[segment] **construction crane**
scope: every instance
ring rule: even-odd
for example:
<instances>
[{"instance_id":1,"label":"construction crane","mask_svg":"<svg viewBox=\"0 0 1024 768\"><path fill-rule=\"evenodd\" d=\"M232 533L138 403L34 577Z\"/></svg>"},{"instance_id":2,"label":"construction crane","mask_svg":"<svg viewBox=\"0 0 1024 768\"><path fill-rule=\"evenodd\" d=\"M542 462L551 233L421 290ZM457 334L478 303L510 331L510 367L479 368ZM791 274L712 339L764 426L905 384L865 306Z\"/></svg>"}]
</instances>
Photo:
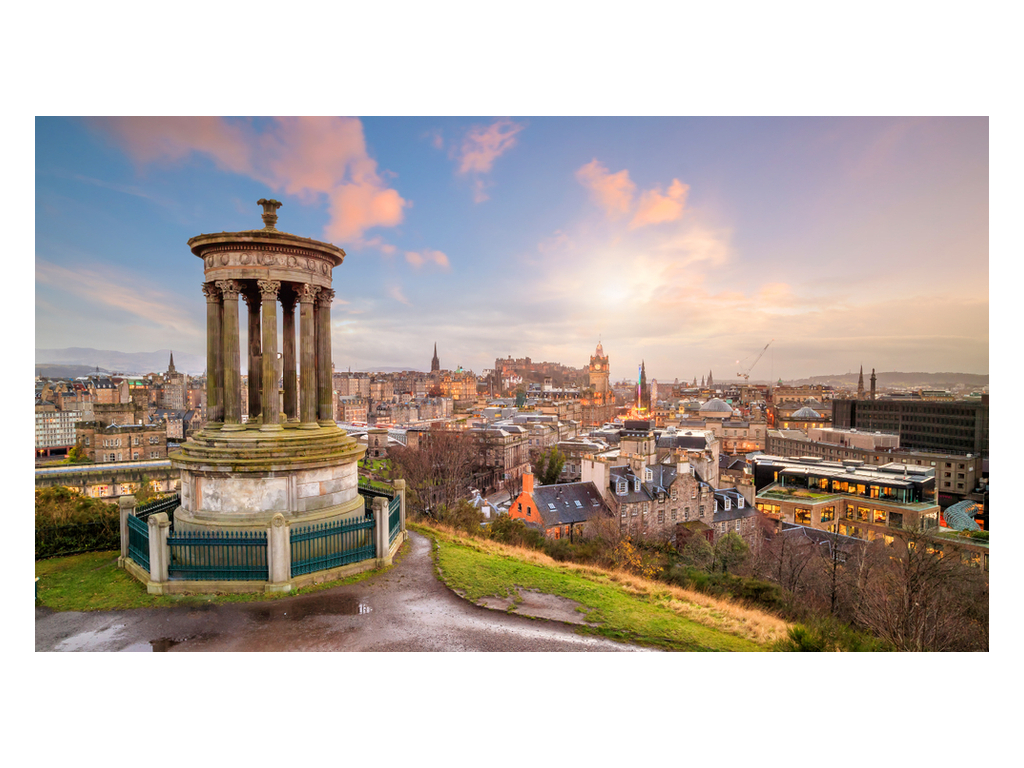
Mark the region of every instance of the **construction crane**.
<instances>
[{"instance_id":1,"label":"construction crane","mask_svg":"<svg viewBox=\"0 0 1024 768\"><path fill-rule=\"evenodd\" d=\"M751 365L747 368L746 372L741 372L737 373L737 377L742 377L745 381L749 381L749 374L767 349L774 340L772 338L765 346L757 356Z\"/></svg>"}]
</instances>

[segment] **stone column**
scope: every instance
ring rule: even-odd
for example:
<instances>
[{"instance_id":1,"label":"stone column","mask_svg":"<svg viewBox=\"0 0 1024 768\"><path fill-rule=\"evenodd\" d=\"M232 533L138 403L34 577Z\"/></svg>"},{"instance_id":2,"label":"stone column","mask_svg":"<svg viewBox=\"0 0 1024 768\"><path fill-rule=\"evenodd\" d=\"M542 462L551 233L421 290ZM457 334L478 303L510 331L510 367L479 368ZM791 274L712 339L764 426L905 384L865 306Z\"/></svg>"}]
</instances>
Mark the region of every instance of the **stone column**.
<instances>
[{"instance_id":1,"label":"stone column","mask_svg":"<svg viewBox=\"0 0 1024 768\"><path fill-rule=\"evenodd\" d=\"M240 430L244 428L241 422L241 403L239 321L238 297L241 291L240 283L233 280L217 281L217 285L223 296L223 316L222 331L223 353L223 378L224 430Z\"/></svg>"},{"instance_id":2,"label":"stone column","mask_svg":"<svg viewBox=\"0 0 1024 768\"><path fill-rule=\"evenodd\" d=\"M267 531L267 547L269 583L266 592L289 592L291 587L290 558L290 527L281 513L276 513L272 519Z\"/></svg>"},{"instance_id":3,"label":"stone column","mask_svg":"<svg viewBox=\"0 0 1024 768\"><path fill-rule=\"evenodd\" d=\"M206 385L207 399L207 428L219 429L223 420L223 388L222 333L221 325L222 315L222 299L220 291L212 282L202 283L202 290L207 299L207 381Z\"/></svg>"},{"instance_id":4,"label":"stone column","mask_svg":"<svg viewBox=\"0 0 1024 768\"><path fill-rule=\"evenodd\" d=\"M136 498L132 495L118 497L118 502L120 521L120 536L121 552L117 562L118 568L124 568L124 563L128 556L128 550L129 536L127 518L129 515L133 515L136 507Z\"/></svg>"},{"instance_id":5,"label":"stone column","mask_svg":"<svg viewBox=\"0 0 1024 768\"><path fill-rule=\"evenodd\" d=\"M330 327L331 305L335 294L333 290L321 288L316 300L316 335L318 423L322 426L335 426L333 415L333 374L331 362L331 338Z\"/></svg>"},{"instance_id":6,"label":"stone column","mask_svg":"<svg viewBox=\"0 0 1024 768\"><path fill-rule=\"evenodd\" d=\"M284 404L284 413L288 421L297 421L298 416L297 379L296 375L295 322L295 313L296 293L291 290L281 291L283 343L282 348Z\"/></svg>"},{"instance_id":7,"label":"stone column","mask_svg":"<svg viewBox=\"0 0 1024 768\"><path fill-rule=\"evenodd\" d=\"M248 285L243 295L248 309L248 361L247 365L248 401L248 412L249 420L254 422L262 413L261 393L262 367L262 339L260 310L261 306L261 298L256 286Z\"/></svg>"},{"instance_id":8,"label":"stone column","mask_svg":"<svg viewBox=\"0 0 1024 768\"><path fill-rule=\"evenodd\" d=\"M166 513L161 512L151 515L148 519L150 570L150 583L147 590L150 594L162 594L162 584L169 580L169 552L167 541L170 529L170 522Z\"/></svg>"},{"instance_id":9,"label":"stone column","mask_svg":"<svg viewBox=\"0 0 1024 768\"><path fill-rule=\"evenodd\" d=\"M300 344L301 364L300 383L301 387L300 402L300 420L303 428L317 428L317 389L314 313L314 304L319 288L309 284L299 285L298 296L300 307Z\"/></svg>"},{"instance_id":10,"label":"stone column","mask_svg":"<svg viewBox=\"0 0 1024 768\"><path fill-rule=\"evenodd\" d=\"M277 298L280 288L280 282L271 280L259 280L258 284L262 297L262 360L261 395L262 431L273 431L281 429L278 395L277 356Z\"/></svg>"},{"instance_id":11,"label":"stone column","mask_svg":"<svg viewBox=\"0 0 1024 768\"><path fill-rule=\"evenodd\" d=\"M389 554L389 512L387 499L383 497L373 497L371 507L373 511L375 524L374 531L376 547L376 559L378 568L392 563Z\"/></svg>"}]
</instances>

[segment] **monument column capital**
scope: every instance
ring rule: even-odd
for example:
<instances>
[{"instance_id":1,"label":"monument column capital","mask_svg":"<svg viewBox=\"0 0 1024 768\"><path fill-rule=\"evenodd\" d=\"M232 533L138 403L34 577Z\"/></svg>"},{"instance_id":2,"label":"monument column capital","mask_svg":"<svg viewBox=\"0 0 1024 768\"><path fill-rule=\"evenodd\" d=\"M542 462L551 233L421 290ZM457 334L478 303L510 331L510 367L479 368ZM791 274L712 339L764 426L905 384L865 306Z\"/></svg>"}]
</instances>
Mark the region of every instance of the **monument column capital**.
<instances>
[{"instance_id":1,"label":"monument column capital","mask_svg":"<svg viewBox=\"0 0 1024 768\"><path fill-rule=\"evenodd\" d=\"M261 292L253 286L244 286L241 294L249 308L250 312L258 312L262 301Z\"/></svg>"},{"instance_id":2,"label":"monument column capital","mask_svg":"<svg viewBox=\"0 0 1024 768\"><path fill-rule=\"evenodd\" d=\"M280 291L281 282L276 280L264 280L262 279L257 281L258 288L264 300L276 300Z\"/></svg>"},{"instance_id":3,"label":"monument column capital","mask_svg":"<svg viewBox=\"0 0 1024 768\"><path fill-rule=\"evenodd\" d=\"M235 280L224 280L220 281L216 281L216 286L220 291L226 300L236 300L242 291L242 287L241 283Z\"/></svg>"},{"instance_id":4,"label":"monument column capital","mask_svg":"<svg viewBox=\"0 0 1024 768\"><path fill-rule=\"evenodd\" d=\"M320 307L330 307L335 296L335 292L331 289L325 288L319 288L316 297L316 304Z\"/></svg>"},{"instance_id":5,"label":"monument column capital","mask_svg":"<svg viewBox=\"0 0 1024 768\"><path fill-rule=\"evenodd\" d=\"M318 294L321 290L320 287L307 283L303 283L295 287L299 303L314 303Z\"/></svg>"},{"instance_id":6,"label":"monument column capital","mask_svg":"<svg viewBox=\"0 0 1024 768\"><path fill-rule=\"evenodd\" d=\"M202 291L209 303L219 303L221 300L221 292L213 282L204 282L202 285Z\"/></svg>"}]
</instances>

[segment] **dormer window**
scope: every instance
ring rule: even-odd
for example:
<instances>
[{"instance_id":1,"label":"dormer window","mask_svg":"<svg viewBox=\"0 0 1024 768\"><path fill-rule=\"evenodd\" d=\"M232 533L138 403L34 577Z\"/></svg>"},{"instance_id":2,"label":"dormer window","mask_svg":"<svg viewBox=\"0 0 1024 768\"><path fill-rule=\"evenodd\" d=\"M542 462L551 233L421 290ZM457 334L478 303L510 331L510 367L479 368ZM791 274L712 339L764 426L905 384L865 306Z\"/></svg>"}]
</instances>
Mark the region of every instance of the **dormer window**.
<instances>
[{"instance_id":1,"label":"dormer window","mask_svg":"<svg viewBox=\"0 0 1024 768\"><path fill-rule=\"evenodd\" d=\"M724 500L724 510L730 510L731 507L730 500L727 496ZM716 501L716 505L717 507L717 503Z\"/></svg>"},{"instance_id":2,"label":"dormer window","mask_svg":"<svg viewBox=\"0 0 1024 768\"><path fill-rule=\"evenodd\" d=\"M644 473L644 478L645 482L653 482L653 471L649 468L645 468Z\"/></svg>"},{"instance_id":3,"label":"dormer window","mask_svg":"<svg viewBox=\"0 0 1024 768\"><path fill-rule=\"evenodd\" d=\"M638 477L634 477L634 492L639 492L640 490L640 480Z\"/></svg>"},{"instance_id":4,"label":"dormer window","mask_svg":"<svg viewBox=\"0 0 1024 768\"><path fill-rule=\"evenodd\" d=\"M616 491L618 495L626 495L627 491L627 482L624 480L619 480L616 487Z\"/></svg>"},{"instance_id":5,"label":"dormer window","mask_svg":"<svg viewBox=\"0 0 1024 768\"><path fill-rule=\"evenodd\" d=\"M744 501L745 501L743 497L739 497L737 500L737 506L740 510L744 508Z\"/></svg>"}]
</instances>

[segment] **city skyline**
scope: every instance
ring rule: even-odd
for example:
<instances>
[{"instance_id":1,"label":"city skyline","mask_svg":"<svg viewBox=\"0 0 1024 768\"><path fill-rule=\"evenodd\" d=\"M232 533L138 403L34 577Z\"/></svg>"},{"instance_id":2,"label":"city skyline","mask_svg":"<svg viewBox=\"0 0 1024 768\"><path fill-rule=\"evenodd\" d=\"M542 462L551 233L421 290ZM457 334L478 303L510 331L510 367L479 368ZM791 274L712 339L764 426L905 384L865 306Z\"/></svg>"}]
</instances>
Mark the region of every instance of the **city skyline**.
<instances>
[{"instance_id":1,"label":"city skyline","mask_svg":"<svg viewBox=\"0 0 1024 768\"><path fill-rule=\"evenodd\" d=\"M258 197L281 199L279 229L339 245L349 254L334 273L333 342L336 369L408 368L426 371L436 341L443 368L481 371L507 355L584 367L600 339L610 358L612 379L630 378L642 358L651 379L732 378L749 366L770 339L775 340L751 373L751 379L794 379L859 369L989 373L988 118L605 118L326 118L292 119L142 118L101 119L36 118L36 348L90 347L131 352L169 348L197 356L205 353L202 265L184 241L203 232L260 228Z\"/></svg>"}]
</instances>

